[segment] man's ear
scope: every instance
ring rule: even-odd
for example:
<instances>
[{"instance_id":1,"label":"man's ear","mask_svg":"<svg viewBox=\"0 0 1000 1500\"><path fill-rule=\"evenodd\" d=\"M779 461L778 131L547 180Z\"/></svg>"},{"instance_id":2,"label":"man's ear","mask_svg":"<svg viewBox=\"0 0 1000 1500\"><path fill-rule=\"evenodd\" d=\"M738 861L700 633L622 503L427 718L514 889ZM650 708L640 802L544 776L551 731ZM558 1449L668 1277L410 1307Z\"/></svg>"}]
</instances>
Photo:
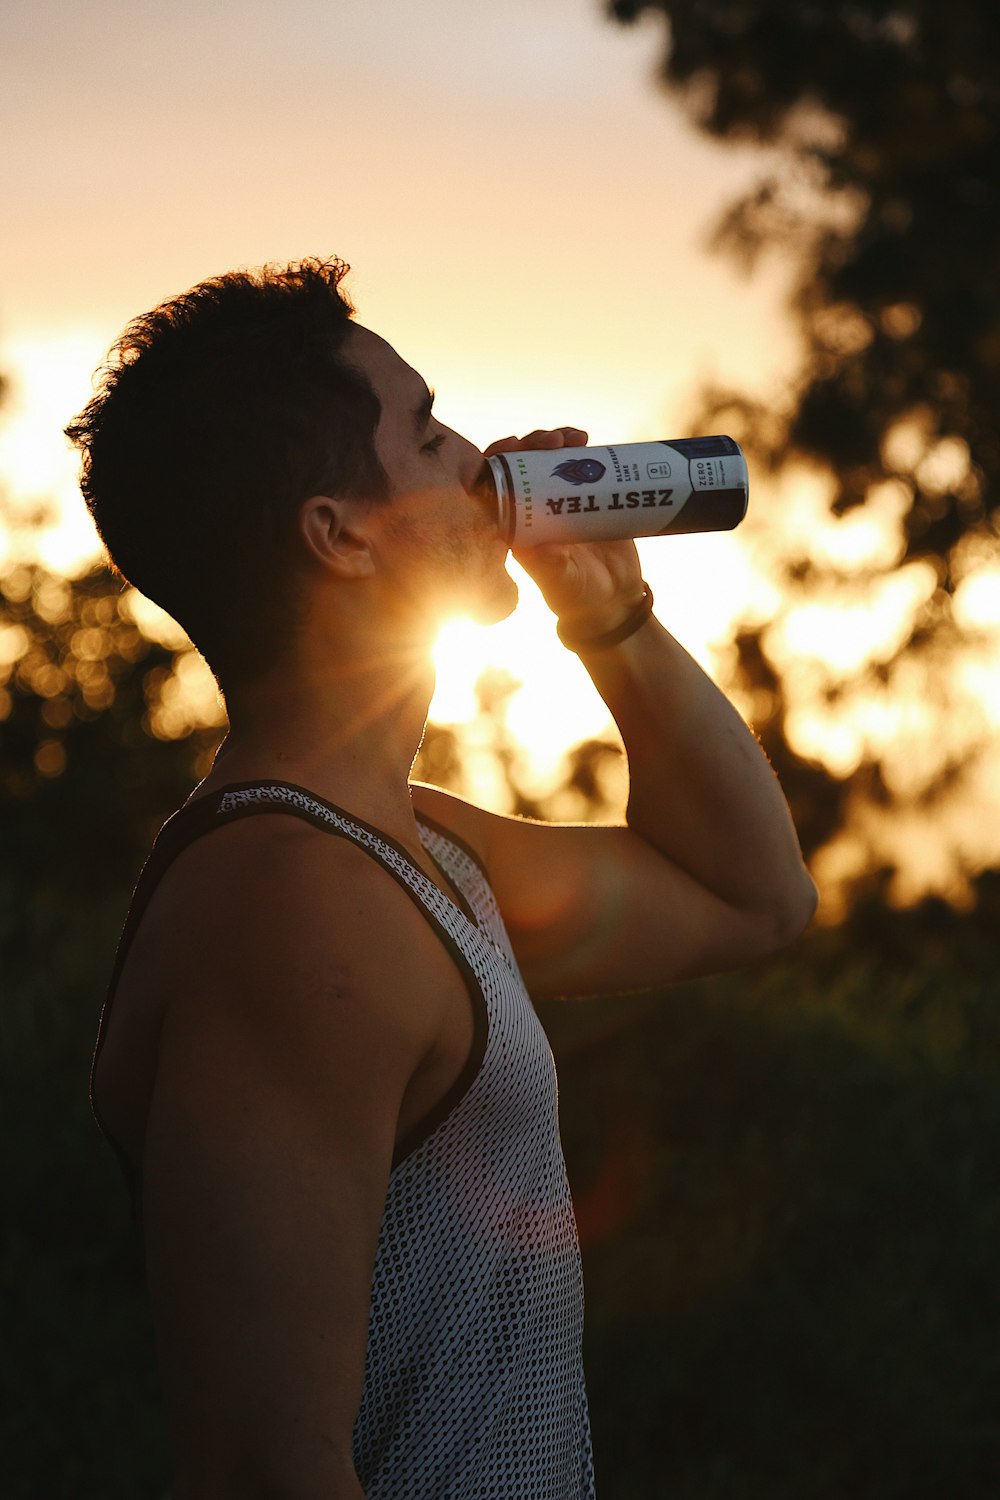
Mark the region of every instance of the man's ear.
<instances>
[{"instance_id":1,"label":"man's ear","mask_svg":"<svg viewBox=\"0 0 1000 1500\"><path fill-rule=\"evenodd\" d=\"M318 495L311 497L301 505L298 516L298 531L310 560L328 572L345 579L369 578L374 572L374 563L366 521L367 508L356 500Z\"/></svg>"}]
</instances>

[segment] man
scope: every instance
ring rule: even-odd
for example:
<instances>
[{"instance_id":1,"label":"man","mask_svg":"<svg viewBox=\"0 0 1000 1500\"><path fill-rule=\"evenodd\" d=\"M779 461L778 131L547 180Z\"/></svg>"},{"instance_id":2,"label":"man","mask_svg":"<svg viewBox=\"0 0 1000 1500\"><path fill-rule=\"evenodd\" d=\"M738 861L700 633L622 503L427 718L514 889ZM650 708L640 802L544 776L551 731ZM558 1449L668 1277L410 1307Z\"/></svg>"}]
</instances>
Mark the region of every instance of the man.
<instances>
[{"instance_id":1,"label":"man","mask_svg":"<svg viewBox=\"0 0 1000 1500\"><path fill-rule=\"evenodd\" d=\"M552 1061L527 997L653 987L752 960L793 939L812 915L815 897L779 787L752 735L719 691L652 616L632 542L554 547L519 554L620 725L632 779L626 828L553 827L496 816L408 778L434 685L428 652L442 616L459 611L495 622L516 605L503 545L476 486L484 455L437 419L425 381L382 339L353 322L339 263L311 262L208 282L130 325L94 399L69 431L84 453L83 491L116 566L181 621L217 673L231 726L209 775L161 834L133 900L95 1053L94 1104L140 1195L157 1338L177 1462L175 1500L361 1500L581 1500L594 1492L580 1352L582 1305L578 1250L558 1136ZM493 447L577 445L587 435L570 427Z\"/></svg>"}]
</instances>

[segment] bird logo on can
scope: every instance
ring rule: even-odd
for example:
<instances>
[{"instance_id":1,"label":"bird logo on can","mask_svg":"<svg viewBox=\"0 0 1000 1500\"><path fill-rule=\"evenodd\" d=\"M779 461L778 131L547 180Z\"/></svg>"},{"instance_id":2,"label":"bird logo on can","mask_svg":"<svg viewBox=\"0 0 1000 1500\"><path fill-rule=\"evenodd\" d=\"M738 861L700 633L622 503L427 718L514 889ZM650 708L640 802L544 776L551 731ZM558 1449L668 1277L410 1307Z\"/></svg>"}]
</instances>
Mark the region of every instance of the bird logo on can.
<instances>
[{"instance_id":1,"label":"bird logo on can","mask_svg":"<svg viewBox=\"0 0 1000 1500\"><path fill-rule=\"evenodd\" d=\"M606 466L594 458L567 459L556 466L552 473L554 477L559 477L574 485L593 484L603 477L606 471Z\"/></svg>"}]
</instances>

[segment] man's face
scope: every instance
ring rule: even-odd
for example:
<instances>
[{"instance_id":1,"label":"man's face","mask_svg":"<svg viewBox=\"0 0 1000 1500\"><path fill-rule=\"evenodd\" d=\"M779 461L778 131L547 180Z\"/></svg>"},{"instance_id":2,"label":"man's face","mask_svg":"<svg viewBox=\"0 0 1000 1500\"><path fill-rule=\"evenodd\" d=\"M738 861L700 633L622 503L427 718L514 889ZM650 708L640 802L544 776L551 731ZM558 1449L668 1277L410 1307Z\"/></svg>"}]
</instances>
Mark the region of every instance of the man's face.
<instances>
[{"instance_id":1,"label":"man's face","mask_svg":"<svg viewBox=\"0 0 1000 1500\"><path fill-rule=\"evenodd\" d=\"M391 499L374 505L372 513L380 571L390 580L400 605L414 603L441 616L464 612L484 624L505 618L516 605L517 588L505 569L506 545L499 539L495 513L474 490L484 461L479 448L443 424L432 413L433 396L423 378L384 340L367 329L354 324L342 348L345 359L365 375L382 405L375 437L376 454L389 481Z\"/></svg>"}]
</instances>

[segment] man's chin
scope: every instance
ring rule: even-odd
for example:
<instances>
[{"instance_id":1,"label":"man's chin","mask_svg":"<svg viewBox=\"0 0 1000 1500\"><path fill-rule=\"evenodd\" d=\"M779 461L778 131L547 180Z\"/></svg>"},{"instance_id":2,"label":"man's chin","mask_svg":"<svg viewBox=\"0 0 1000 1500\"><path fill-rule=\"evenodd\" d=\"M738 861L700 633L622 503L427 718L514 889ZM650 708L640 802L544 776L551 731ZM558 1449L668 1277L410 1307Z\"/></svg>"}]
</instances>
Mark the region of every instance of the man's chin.
<instances>
[{"instance_id":1,"label":"man's chin","mask_svg":"<svg viewBox=\"0 0 1000 1500\"><path fill-rule=\"evenodd\" d=\"M428 618L434 618L437 627L454 620L464 619L480 626L494 625L509 617L515 610L519 596L518 585L502 565L483 569L465 559L465 566L458 576L454 575L436 591L436 595L424 595L423 607Z\"/></svg>"},{"instance_id":2,"label":"man's chin","mask_svg":"<svg viewBox=\"0 0 1000 1500\"><path fill-rule=\"evenodd\" d=\"M514 579L504 570L495 587L489 588L485 586L466 602L464 613L477 624L485 626L496 624L508 618L514 611L518 602L519 594L518 586Z\"/></svg>"}]
</instances>

